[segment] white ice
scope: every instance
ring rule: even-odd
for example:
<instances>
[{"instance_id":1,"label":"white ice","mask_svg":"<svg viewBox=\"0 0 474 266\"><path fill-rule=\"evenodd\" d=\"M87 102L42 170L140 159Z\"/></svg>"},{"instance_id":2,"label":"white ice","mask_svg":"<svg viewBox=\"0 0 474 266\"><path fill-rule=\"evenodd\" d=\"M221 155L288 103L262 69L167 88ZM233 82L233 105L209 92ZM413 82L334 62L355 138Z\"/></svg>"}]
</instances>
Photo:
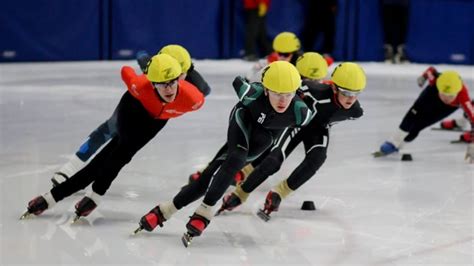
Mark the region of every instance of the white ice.
<instances>
[{"instance_id":1,"label":"white ice","mask_svg":"<svg viewBox=\"0 0 474 266\"><path fill-rule=\"evenodd\" d=\"M428 66L415 64L395 65L364 63L368 78L367 90L359 97L365 113L361 119L338 124L333 127L327 161L314 177L284 201L268 223L254 215L263 205L265 195L272 186L290 173L304 156L301 147L290 156L279 173L272 177L251 195L248 202L233 212L214 218L202 236L195 239L189 248L184 248L180 239L185 230L185 224L199 202L184 208L154 232L130 236L141 217L159 202L170 200L187 180L189 174L204 166L214 155L225 140L228 114L236 99L231 83L234 76L247 73L252 64L238 60L223 61L196 61L196 66L214 89L202 109L171 121L121 172L96 210L75 224L69 224L74 215L74 205L85 193L80 192L64 200L40 216L20 221L28 201L51 188L50 177L79 146L91 130L109 117L125 89L120 77L120 67L125 64L136 66L135 62L22 63L0 65L0 265L30 264L55 265L180 265L402 265L473 265L474 244L473 235L473 166L464 161L465 145L448 143L459 137L458 133L426 130L402 152L413 154L413 162L400 162L400 154L376 160L369 155L394 131L420 91L416 84L416 77ZM474 95L474 67L439 65L438 70L454 69L459 71ZM315 201L317 211L303 211L299 208L304 200ZM462 115L459 110L453 116Z\"/></svg>"}]
</instances>

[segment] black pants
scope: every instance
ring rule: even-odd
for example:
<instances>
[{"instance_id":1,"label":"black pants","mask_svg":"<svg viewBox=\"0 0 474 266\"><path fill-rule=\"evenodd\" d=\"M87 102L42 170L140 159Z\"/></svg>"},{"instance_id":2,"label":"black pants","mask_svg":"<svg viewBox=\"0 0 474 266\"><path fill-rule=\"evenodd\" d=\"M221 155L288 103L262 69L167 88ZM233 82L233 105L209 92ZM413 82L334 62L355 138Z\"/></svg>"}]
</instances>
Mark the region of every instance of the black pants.
<instances>
[{"instance_id":1,"label":"black pants","mask_svg":"<svg viewBox=\"0 0 474 266\"><path fill-rule=\"evenodd\" d=\"M409 133L403 141L410 142L416 138L421 130L441 120L456 111L459 107L454 107L446 104L441 101L438 95L438 91L435 86L427 86L422 92L413 105L409 110L403 119L399 127L402 130Z\"/></svg>"},{"instance_id":2,"label":"black pants","mask_svg":"<svg viewBox=\"0 0 474 266\"><path fill-rule=\"evenodd\" d=\"M383 24L384 34L384 43L391 45L393 49L397 49L397 46L405 43L407 32L409 11L408 10L408 6L401 4L383 4L382 7Z\"/></svg>"},{"instance_id":3,"label":"black pants","mask_svg":"<svg viewBox=\"0 0 474 266\"><path fill-rule=\"evenodd\" d=\"M208 205L214 206L223 195L231 183L234 176L250 159L259 157L262 153L270 147L273 141L272 133L260 126L252 124L248 113L242 107L236 107L231 113L228 130L227 142L205 169L203 170L199 179L187 185L174 197L173 202L177 209L181 209L183 207L205 195L203 202Z\"/></svg>"},{"instance_id":4,"label":"black pants","mask_svg":"<svg viewBox=\"0 0 474 266\"><path fill-rule=\"evenodd\" d=\"M241 186L242 190L248 193L252 192L256 188L270 176L279 170L283 162L301 142L303 142L306 154L304 159L290 175L287 180L289 188L293 190L297 189L312 177L325 161L327 156L327 149L329 142L329 133L327 128L316 126L311 124L303 128L289 129L280 136L280 142L273 147L270 153L255 169L247 178Z\"/></svg>"},{"instance_id":5,"label":"black pants","mask_svg":"<svg viewBox=\"0 0 474 266\"><path fill-rule=\"evenodd\" d=\"M258 16L258 9L249 9L245 11L245 55L258 55L260 52L265 55L269 54L272 50L269 42L267 37L266 24L266 17L264 16L262 17ZM258 47L259 51L257 51L257 43Z\"/></svg>"},{"instance_id":6,"label":"black pants","mask_svg":"<svg viewBox=\"0 0 474 266\"><path fill-rule=\"evenodd\" d=\"M80 190L85 188L92 183L92 188L95 193L103 196L120 171L144 145L150 141L166 124L168 120L163 120L153 119L142 106L140 102L133 97L129 92L126 92L121 99L116 109L117 117L117 133L105 147L94 157L90 163L66 181L53 188L51 192L55 200L59 201L68 196Z\"/></svg>"},{"instance_id":7,"label":"black pants","mask_svg":"<svg viewBox=\"0 0 474 266\"><path fill-rule=\"evenodd\" d=\"M319 1L311 0L307 2L306 11L302 32L302 46L305 51L311 51L315 49L314 46L318 34L322 34L324 39L322 48L318 50L321 54L326 53L331 54L334 48L336 23L335 13L332 9L332 6L324 1Z\"/></svg>"}]
</instances>

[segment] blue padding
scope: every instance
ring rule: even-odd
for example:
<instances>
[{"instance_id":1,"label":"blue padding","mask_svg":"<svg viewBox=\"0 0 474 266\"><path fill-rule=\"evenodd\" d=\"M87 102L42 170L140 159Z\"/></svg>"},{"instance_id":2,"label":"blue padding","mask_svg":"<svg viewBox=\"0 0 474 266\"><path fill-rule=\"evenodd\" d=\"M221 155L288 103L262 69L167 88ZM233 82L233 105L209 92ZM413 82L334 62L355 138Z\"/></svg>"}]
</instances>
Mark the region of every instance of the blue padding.
<instances>
[{"instance_id":1,"label":"blue padding","mask_svg":"<svg viewBox=\"0 0 474 266\"><path fill-rule=\"evenodd\" d=\"M0 11L0 62L21 61L90 60L109 59L133 59L137 51L145 50L153 54L164 45L176 42L186 47L194 58L239 58L244 45L244 17L242 0L165 1L161 0L95 0L91 1L75 0L23 0L21 1L3 1ZM409 24L406 46L407 59L414 62L435 63L474 64L474 37L473 22L474 0L411 0ZM336 60L377 61L383 60L383 36L379 0L339 0L333 56ZM268 36L270 42L280 31L291 31L301 36L305 13L305 3L316 0L273 0L267 16ZM316 52L321 42L319 38L315 45Z\"/></svg>"},{"instance_id":2,"label":"blue padding","mask_svg":"<svg viewBox=\"0 0 474 266\"><path fill-rule=\"evenodd\" d=\"M44 61L67 60L99 60L100 44L99 21L100 16L99 1L65 0L23 0L21 1L3 1L0 10L0 36L2 36L0 43L0 61Z\"/></svg>"},{"instance_id":3,"label":"blue padding","mask_svg":"<svg viewBox=\"0 0 474 266\"><path fill-rule=\"evenodd\" d=\"M357 0L358 4L356 16L357 18L355 25L355 29L356 35L353 42L354 56L352 59L359 61L380 61L384 59L383 48L383 32L381 14L381 10L379 4L380 0Z\"/></svg>"},{"instance_id":4,"label":"blue padding","mask_svg":"<svg viewBox=\"0 0 474 266\"><path fill-rule=\"evenodd\" d=\"M473 21L474 1L470 0L412 0L411 3L409 27L406 50L408 58L413 62L434 63L474 64L474 25Z\"/></svg>"},{"instance_id":5,"label":"blue padding","mask_svg":"<svg viewBox=\"0 0 474 266\"><path fill-rule=\"evenodd\" d=\"M122 0L113 0L111 4L111 49L112 59L129 59L134 57L137 51L144 50L154 53L164 45L172 43L180 44L187 48L193 58L219 58L221 54L220 47L223 23L222 0L176 1L167 1L145 0L138 1Z\"/></svg>"}]
</instances>

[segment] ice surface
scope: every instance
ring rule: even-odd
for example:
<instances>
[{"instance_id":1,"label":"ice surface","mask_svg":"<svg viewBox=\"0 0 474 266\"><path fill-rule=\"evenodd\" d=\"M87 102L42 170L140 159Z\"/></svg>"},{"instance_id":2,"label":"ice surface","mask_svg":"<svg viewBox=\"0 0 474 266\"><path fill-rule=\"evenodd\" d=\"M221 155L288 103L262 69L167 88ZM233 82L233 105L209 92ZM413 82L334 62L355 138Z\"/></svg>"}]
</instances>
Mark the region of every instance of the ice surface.
<instances>
[{"instance_id":1,"label":"ice surface","mask_svg":"<svg viewBox=\"0 0 474 266\"><path fill-rule=\"evenodd\" d=\"M64 200L38 217L22 221L18 220L30 199L49 190L52 173L76 150L91 130L109 117L125 89L120 77L120 67L125 64L136 66L134 62L97 62L0 64L0 265L27 264L60 265L74 264L87 265L180 265L411 265L473 265L473 166L464 162L465 144L452 145L448 141L458 138L458 133L425 130L404 152L412 153L413 162L402 162L399 155L378 159L371 158L370 154L394 131L420 91L416 84L416 77L428 66L415 64L391 65L376 63L363 63L368 77L368 89L359 97L366 114L361 119L338 124L333 127L327 161L315 176L283 202L279 210L267 224L254 214L263 204L267 191L282 178L287 177L304 156L301 147L290 156L279 173L272 177L252 194L247 203L234 211L214 218L202 236L195 239L187 250L180 241L189 217L199 202L184 208L154 232L130 236L141 217L159 202L170 200L187 180L188 175L206 164L225 141L228 113L237 99L230 85L234 76L248 72L252 64L238 60L223 61L196 61L196 67L208 81L213 90L202 110L171 121L121 172L97 209L89 216L72 225L70 221L74 216L74 205L85 193L80 192ZM474 68L470 66L454 66L440 65L439 70L454 69L459 71L474 95ZM313 200L318 211L303 211L299 208L304 200Z\"/></svg>"}]
</instances>

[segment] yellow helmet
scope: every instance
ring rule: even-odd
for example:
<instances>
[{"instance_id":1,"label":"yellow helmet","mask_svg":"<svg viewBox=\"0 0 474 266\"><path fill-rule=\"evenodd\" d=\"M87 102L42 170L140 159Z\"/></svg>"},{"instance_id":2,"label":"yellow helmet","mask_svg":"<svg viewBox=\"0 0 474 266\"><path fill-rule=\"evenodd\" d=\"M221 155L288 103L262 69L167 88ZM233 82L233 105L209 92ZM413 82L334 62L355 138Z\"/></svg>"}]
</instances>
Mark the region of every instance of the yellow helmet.
<instances>
[{"instance_id":1,"label":"yellow helmet","mask_svg":"<svg viewBox=\"0 0 474 266\"><path fill-rule=\"evenodd\" d=\"M162 83L178 78L181 74L181 67L177 60L171 56L166 54L160 54L153 56L148 66L147 78L152 82Z\"/></svg>"},{"instance_id":2,"label":"yellow helmet","mask_svg":"<svg viewBox=\"0 0 474 266\"><path fill-rule=\"evenodd\" d=\"M436 86L439 92L446 95L450 95L454 96L458 94L461 90L463 86L463 83L461 78L457 72L455 71L445 71L441 73L441 75L437 78L436 82Z\"/></svg>"},{"instance_id":3,"label":"yellow helmet","mask_svg":"<svg viewBox=\"0 0 474 266\"><path fill-rule=\"evenodd\" d=\"M274 92L281 93L288 93L295 92L301 85L301 78L295 66L288 62L284 61L275 61L267 66L262 73L262 82L265 87L270 90Z\"/></svg>"},{"instance_id":4,"label":"yellow helmet","mask_svg":"<svg viewBox=\"0 0 474 266\"><path fill-rule=\"evenodd\" d=\"M274 51L282 53L291 53L295 52L299 50L301 46L300 44L300 40L298 38L294 33L290 32L284 32L280 33L274 38L273 43L273 47Z\"/></svg>"},{"instance_id":5,"label":"yellow helmet","mask_svg":"<svg viewBox=\"0 0 474 266\"><path fill-rule=\"evenodd\" d=\"M366 76L363 69L358 64L350 62L345 62L338 65L334 70L331 76L331 80L340 88L346 90L354 92L361 92L366 86Z\"/></svg>"},{"instance_id":6,"label":"yellow helmet","mask_svg":"<svg viewBox=\"0 0 474 266\"><path fill-rule=\"evenodd\" d=\"M326 61L319 53L313 52L306 52L297 59L296 63L296 67L299 72L301 76L311 79L323 79L327 74L328 70L328 66Z\"/></svg>"},{"instance_id":7,"label":"yellow helmet","mask_svg":"<svg viewBox=\"0 0 474 266\"><path fill-rule=\"evenodd\" d=\"M182 73L187 73L187 72L191 66L191 58L189 53L183 46L175 44L170 44L172 45L167 45L162 48L159 52L158 54L164 53L169 55L175 58L180 64L182 68Z\"/></svg>"}]
</instances>

